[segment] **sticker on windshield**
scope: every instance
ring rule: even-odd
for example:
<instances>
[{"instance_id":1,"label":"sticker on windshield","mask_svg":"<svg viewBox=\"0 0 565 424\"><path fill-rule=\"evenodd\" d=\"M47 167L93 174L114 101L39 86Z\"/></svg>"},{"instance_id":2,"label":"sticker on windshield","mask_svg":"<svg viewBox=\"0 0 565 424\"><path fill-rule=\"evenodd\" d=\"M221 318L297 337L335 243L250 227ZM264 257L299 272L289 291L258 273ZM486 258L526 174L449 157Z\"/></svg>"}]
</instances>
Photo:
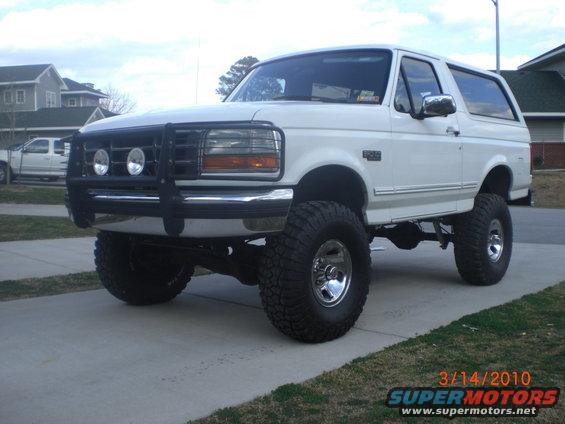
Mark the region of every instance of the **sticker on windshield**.
<instances>
[{"instance_id":1,"label":"sticker on windshield","mask_svg":"<svg viewBox=\"0 0 565 424\"><path fill-rule=\"evenodd\" d=\"M357 102L363 102L378 103L380 99L380 97L375 95L373 91L371 91L363 90L357 97Z\"/></svg>"}]
</instances>

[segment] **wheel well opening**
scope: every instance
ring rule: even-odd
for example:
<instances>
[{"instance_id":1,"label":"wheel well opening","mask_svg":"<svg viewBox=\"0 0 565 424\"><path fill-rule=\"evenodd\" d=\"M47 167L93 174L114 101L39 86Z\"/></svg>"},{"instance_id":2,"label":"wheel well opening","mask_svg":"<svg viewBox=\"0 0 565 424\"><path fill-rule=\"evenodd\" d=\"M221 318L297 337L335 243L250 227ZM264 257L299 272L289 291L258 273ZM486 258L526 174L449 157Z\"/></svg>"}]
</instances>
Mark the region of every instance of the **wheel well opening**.
<instances>
[{"instance_id":1,"label":"wheel well opening","mask_svg":"<svg viewBox=\"0 0 565 424\"><path fill-rule=\"evenodd\" d=\"M313 200L319 200L334 201L348 207L358 215L362 222L364 221L363 213L366 203L367 195L363 181L359 175L354 171L344 166L331 165L318 168L310 172L303 177L295 188L294 199L295 204Z\"/></svg>"},{"instance_id":2,"label":"wheel well opening","mask_svg":"<svg viewBox=\"0 0 565 424\"><path fill-rule=\"evenodd\" d=\"M497 166L490 171L484 181L480 189L479 193L488 193L495 194L499 195L508 201L509 199L509 192L511 181L511 174L509 169L505 166Z\"/></svg>"}]
</instances>

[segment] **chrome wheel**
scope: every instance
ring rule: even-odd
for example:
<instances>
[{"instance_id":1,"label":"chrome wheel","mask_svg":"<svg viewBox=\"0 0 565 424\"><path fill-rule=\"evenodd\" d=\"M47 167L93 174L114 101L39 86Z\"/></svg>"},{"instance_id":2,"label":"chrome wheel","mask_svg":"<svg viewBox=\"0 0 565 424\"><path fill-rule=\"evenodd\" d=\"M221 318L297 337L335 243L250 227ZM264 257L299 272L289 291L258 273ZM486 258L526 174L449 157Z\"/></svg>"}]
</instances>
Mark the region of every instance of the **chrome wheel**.
<instances>
[{"instance_id":1,"label":"chrome wheel","mask_svg":"<svg viewBox=\"0 0 565 424\"><path fill-rule=\"evenodd\" d=\"M352 261L349 251L343 243L335 239L331 239L323 243L316 253L313 260L311 281L313 291L317 300L322 306L329 307L335 306L341 302L345 296L349 288L352 276Z\"/></svg>"},{"instance_id":2,"label":"chrome wheel","mask_svg":"<svg viewBox=\"0 0 565 424\"><path fill-rule=\"evenodd\" d=\"M503 228L501 223L497 218L491 221L489 228L489 232L487 240L487 250L490 262L497 262L502 255L503 250L504 246L504 235Z\"/></svg>"}]
</instances>

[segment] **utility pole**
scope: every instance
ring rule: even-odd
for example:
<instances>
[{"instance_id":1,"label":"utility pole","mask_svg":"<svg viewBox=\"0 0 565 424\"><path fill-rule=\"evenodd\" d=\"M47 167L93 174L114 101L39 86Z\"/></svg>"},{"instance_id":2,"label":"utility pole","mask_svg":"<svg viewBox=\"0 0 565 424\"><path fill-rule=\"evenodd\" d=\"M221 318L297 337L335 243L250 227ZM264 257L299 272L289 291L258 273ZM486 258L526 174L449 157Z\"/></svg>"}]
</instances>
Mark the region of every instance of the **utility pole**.
<instances>
[{"instance_id":1,"label":"utility pole","mask_svg":"<svg viewBox=\"0 0 565 424\"><path fill-rule=\"evenodd\" d=\"M495 7L496 13L495 11L496 21L496 71L499 75L500 73L500 39L499 18L499 6L500 0L491 0L493 4Z\"/></svg>"},{"instance_id":2,"label":"utility pole","mask_svg":"<svg viewBox=\"0 0 565 424\"><path fill-rule=\"evenodd\" d=\"M199 32L198 39L197 62L196 71L196 76L195 99L195 103L198 104L198 90L199 78L200 58L200 51L201 37Z\"/></svg>"}]
</instances>

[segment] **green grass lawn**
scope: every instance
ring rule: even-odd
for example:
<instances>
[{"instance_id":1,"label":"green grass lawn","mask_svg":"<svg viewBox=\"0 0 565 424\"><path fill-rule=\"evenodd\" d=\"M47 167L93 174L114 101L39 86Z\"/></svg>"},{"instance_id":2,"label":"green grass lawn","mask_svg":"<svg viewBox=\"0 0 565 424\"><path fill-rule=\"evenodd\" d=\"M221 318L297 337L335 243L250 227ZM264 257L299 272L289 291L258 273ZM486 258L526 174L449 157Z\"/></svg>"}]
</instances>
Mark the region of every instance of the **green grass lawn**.
<instances>
[{"instance_id":1,"label":"green grass lawn","mask_svg":"<svg viewBox=\"0 0 565 424\"><path fill-rule=\"evenodd\" d=\"M557 171L551 172L535 171L533 177L532 186L534 203L536 207L561 208L565 208L565 171Z\"/></svg>"},{"instance_id":2,"label":"green grass lawn","mask_svg":"<svg viewBox=\"0 0 565 424\"><path fill-rule=\"evenodd\" d=\"M456 370L483 371L487 370L530 371L532 375L532 386L544 386L563 387L565 380L565 282L558 285L501 306L470 315L429 333L403 342L371 355L356 359L339 369L325 373L302 384L289 384L281 386L269 394L242 405L220 410L209 417L196 421L201 424L219 423L342 423L453 422L485 422L485 419L457 418L453 420L421 418L400 418L398 410L386 407L384 403L388 390L394 387L411 386L437 386L438 372ZM487 422L505 423L518 422L561 423L565 413L564 402L562 398L554 409L542 409L536 420L526 419L490 418Z\"/></svg>"},{"instance_id":3,"label":"green grass lawn","mask_svg":"<svg viewBox=\"0 0 565 424\"><path fill-rule=\"evenodd\" d=\"M69 218L47 217L23 216L0 215L0 242L20 240L30 240L77 237L81 237L92 236L96 234L96 230L91 228L87 229L81 229L75 226Z\"/></svg>"},{"instance_id":4,"label":"green grass lawn","mask_svg":"<svg viewBox=\"0 0 565 424\"><path fill-rule=\"evenodd\" d=\"M24 185L20 185L16 183L9 184L11 185L0 186L0 203L36 204L64 204L64 188L60 187L29 187Z\"/></svg>"},{"instance_id":5,"label":"green grass lawn","mask_svg":"<svg viewBox=\"0 0 565 424\"><path fill-rule=\"evenodd\" d=\"M13 280L0 281L0 301L15 300L16 299L51 295L97 289L102 288L100 281L96 272L84 272L59 276Z\"/></svg>"},{"instance_id":6,"label":"green grass lawn","mask_svg":"<svg viewBox=\"0 0 565 424\"><path fill-rule=\"evenodd\" d=\"M10 280L0 281L0 301L6 301L24 298L36 297L99 289L103 287L96 272L83 272L58 276L39 278L32 278L16 280ZM195 269L194 276L209 274L210 270L197 266Z\"/></svg>"}]
</instances>

